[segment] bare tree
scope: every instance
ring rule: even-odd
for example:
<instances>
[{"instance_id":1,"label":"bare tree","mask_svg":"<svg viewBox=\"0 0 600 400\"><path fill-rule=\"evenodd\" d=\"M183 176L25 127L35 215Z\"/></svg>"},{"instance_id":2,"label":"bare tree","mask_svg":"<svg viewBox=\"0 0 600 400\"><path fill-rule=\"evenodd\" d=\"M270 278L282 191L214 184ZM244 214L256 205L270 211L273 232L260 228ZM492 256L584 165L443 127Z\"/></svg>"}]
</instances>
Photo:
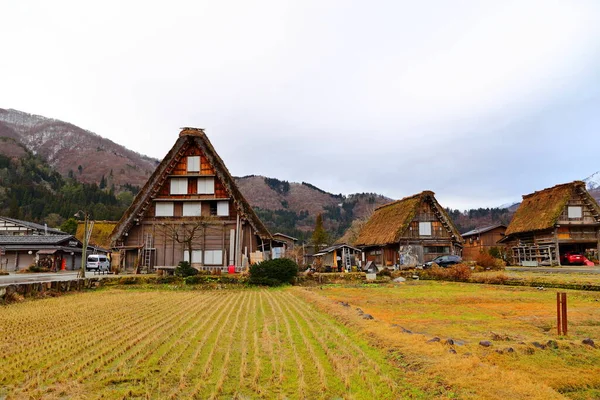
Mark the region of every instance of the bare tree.
<instances>
[{"instance_id":1,"label":"bare tree","mask_svg":"<svg viewBox=\"0 0 600 400\"><path fill-rule=\"evenodd\" d=\"M211 216L202 216L182 222L177 221L161 223L160 230L162 230L166 237L184 246L188 251L190 266L193 261L198 262L203 260L193 260L193 244L200 238L204 239L208 229L218 223L218 218Z\"/></svg>"}]
</instances>

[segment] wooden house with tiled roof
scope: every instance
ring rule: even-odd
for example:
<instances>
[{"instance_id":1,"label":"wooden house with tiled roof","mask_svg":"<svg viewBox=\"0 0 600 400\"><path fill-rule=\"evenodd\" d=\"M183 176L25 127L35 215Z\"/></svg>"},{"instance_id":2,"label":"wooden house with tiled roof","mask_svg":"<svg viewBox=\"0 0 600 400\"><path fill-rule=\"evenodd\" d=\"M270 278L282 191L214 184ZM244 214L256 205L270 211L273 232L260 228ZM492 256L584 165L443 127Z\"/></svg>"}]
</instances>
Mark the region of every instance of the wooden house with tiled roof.
<instances>
[{"instance_id":1,"label":"wooden house with tiled roof","mask_svg":"<svg viewBox=\"0 0 600 400\"><path fill-rule=\"evenodd\" d=\"M378 207L362 229L354 245L360 247L364 252L367 261L373 261L379 266L403 265L407 266L416 265L432 260L439 255L450 254L460 255L462 246L462 238L453 222L442 206L438 203L432 191L425 191L418 194Z\"/></svg>"},{"instance_id":2,"label":"wooden house with tiled roof","mask_svg":"<svg viewBox=\"0 0 600 400\"><path fill-rule=\"evenodd\" d=\"M507 226L503 224L495 224L488 226L477 228L461 234L464 240L462 256L465 261L474 261L481 252L489 253L490 250L495 247L502 247L502 245L497 242L504 238Z\"/></svg>"},{"instance_id":3,"label":"wooden house with tiled roof","mask_svg":"<svg viewBox=\"0 0 600 400\"><path fill-rule=\"evenodd\" d=\"M569 251L575 251L597 255L600 248L600 207L593 197L588 193L584 181L575 181L570 183L562 184L523 196L523 200L516 212L505 233L505 238L500 240L507 248L511 263L517 265L560 265L560 254Z\"/></svg>"},{"instance_id":4,"label":"wooden house with tiled roof","mask_svg":"<svg viewBox=\"0 0 600 400\"><path fill-rule=\"evenodd\" d=\"M254 254L258 260L270 258L264 253L269 251L272 244L272 237L237 187L234 180L202 129L183 128L176 142L138 194L112 232L112 247L120 253L121 265L127 269L140 267L155 268L159 267L172 268L184 260L201 269L222 269L233 264L238 270L249 264Z\"/></svg>"}]
</instances>

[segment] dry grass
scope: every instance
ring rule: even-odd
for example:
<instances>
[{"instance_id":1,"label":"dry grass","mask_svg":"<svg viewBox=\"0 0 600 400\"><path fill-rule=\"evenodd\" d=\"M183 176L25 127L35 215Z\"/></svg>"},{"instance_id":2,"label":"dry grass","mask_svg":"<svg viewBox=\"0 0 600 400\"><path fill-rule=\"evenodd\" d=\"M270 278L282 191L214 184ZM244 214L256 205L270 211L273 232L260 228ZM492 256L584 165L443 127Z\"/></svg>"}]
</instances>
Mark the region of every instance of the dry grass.
<instances>
[{"instance_id":1,"label":"dry grass","mask_svg":"<svg viewBox=\"0 0 600 400\"><path fill-rule=\"evenodd\" d=\"M596 273L562 273L548 272L526 271L522 272L518 271L505 270L500 272L492 271L474 273L472 277L479 280L492 279L496 276L500 275L504 275L509 279L507 280L517 281L527 285L533 283L538 285L543 283L554 284L581 285L589 285L600 286L600 274Z\"/></svg>"},{"instance_id":2,"label":"dry grass","mask_svg":"<svg viewBox=\"0 0 600 400\"><path fill-rule=\"evenodd\" d=\"M289 289L280 290L152 291L110 289L105 291L26 302L3 307L0 311L0 398L18 399L23 398L187 398L346 398L362 399L383 398L434 398L436 393L422 391L407 382L401 370L394 367L380 350L371 347L358 335L291 294Z\"/></svg>"},{"instance_id":3,"label":"dry grass","mask_svg":"<svg viewBox=\"0 0 600 400\"><path fill-rule=\"evenodd\" d=\"M295 289L297 294L356 329L364 331L376 343L396 353L401 365L420 373L410 381L421 386L426 384L424 380L438 380L452 387L460 398L519 399L546 399L566 397L588 399L600 397L600 350L581 344L583 337L600 338L600 293L568 291L569 307L569 337L556 337L555 292L534 289L426 281L386 287L324 287L320 289ZM558 349L537 349L531 342L546 343L554 339L558 344ZM364 320L356 312L357 307L374 316L376 320ZM482 340L490 341L493 346L485 348L479 345ZM351 307L339 306L338 301L350 302ZM441 342L426 342L433 337L439 337ZM455 345L443 344L448 339L454 339ZM516 351L510 353L506 351L510 347ZM450 353L452 347L458 354ZM413 332L405 333L402 328Z\"/></svg>"}]
</instances>

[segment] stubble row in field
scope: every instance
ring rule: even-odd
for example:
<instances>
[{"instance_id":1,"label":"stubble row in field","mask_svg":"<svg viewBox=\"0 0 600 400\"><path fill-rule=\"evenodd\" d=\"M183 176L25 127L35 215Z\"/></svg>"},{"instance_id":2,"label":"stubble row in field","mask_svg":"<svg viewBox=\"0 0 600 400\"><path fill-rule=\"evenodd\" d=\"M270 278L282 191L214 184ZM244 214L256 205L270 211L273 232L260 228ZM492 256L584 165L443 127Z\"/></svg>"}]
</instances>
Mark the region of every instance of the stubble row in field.
<instances>
[{"instance_id":1,"label":"stubble row in field","mask_svg":"<svg viewBox=\"0 0 600 400\"><path fill-rule=\"evenodd\" d=\"M370 347L357 336L286 290L188 291L124 291L112 289L103 291L28 302L4 307L0 313L0 394L12 398L217 398L379 398L430 397L425 393L406 384L400 371L388 363L382 353Z\"/></svg>"}]
</instances>

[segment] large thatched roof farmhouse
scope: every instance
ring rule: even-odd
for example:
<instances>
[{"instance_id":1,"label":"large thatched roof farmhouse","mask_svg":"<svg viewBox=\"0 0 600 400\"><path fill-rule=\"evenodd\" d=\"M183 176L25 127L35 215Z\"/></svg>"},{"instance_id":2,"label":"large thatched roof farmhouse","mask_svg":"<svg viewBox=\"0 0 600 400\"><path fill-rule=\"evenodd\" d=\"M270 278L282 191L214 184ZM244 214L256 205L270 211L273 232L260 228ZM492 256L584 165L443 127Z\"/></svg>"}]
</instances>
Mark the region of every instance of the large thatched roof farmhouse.
<instances>
[{"instance_id":1,"label":"large thatched roof farmhouse","mask_svg":"<svg viewBox=\"0 0 600 400\"><path fill-rule=\"evenodd\" d=\"M500 241L507 247L512 264L523 265L560 265L561 254L571 251L586 253L591 256L597 256L600 246L600 207L591 195L587 192L584 181L575 181L570 183L562 184L523 196L523 200L516 212L505 233L505 238Z\"/></svg>"},{"instance_id":2,"label":"large thatched roof farmhouse","mask_svg":"<svg viewBox=\"0 0 600 400\"><path fill-rule=\"evenodd\" d=\"M378 207L362 229L355 244L365 252L367 261L374 261L378 266L401 265L416 265L431 260L440 255L447 254L460 254L462 246L462 237L446 212L436 200L432 191L425 191L418 194Z\"/></svg>"},{"instance_id":3,"label":"large thatched roof farmhouse","mask_svg":"<svg viewBox=\"0 0 600 400\"><path fill-rule=\"evenodd\" d=\"M238 189L228 170L202 129L184 128L175 144L154 172L116 226L112 235L112 245L120 254L121 265L128 268L141 267L173 267L182 261L189 261L196 267L206 269L221 269L232 264L239 270L250 262L265 259L272 243L272 237Z\"/></svg>"}]
</instances>

